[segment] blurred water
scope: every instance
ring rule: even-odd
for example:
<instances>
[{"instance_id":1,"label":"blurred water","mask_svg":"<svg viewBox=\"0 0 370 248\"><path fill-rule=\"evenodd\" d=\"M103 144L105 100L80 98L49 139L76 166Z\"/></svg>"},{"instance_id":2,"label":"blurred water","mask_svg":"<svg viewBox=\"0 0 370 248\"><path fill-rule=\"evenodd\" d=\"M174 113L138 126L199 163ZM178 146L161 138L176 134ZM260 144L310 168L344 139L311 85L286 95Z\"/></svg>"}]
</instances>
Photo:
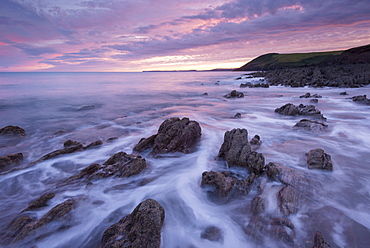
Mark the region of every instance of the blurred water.
<instances>
[{"instance_id":1,"label":"blurred water","mask_svg":"<svg viewBox=\"0 0 370 248\"><path fill-rule=\"evenodd\" d=\"M51 233L38 239L34 237L14 245L20 247L36 245L40 247L97 247L104 230L134 209L136 205L148 198L156 199L165 209L166 214L162 237L162 248L219 247L258 247L242 229L251 221L250 202L256 193L255 187L245 199L231 201L225 204L217 204L209 200L206 193L200 186L202 172L212 170L227 170L225 162L215 160L225 132L234 128L246 128L251 139L255 134L260 135L263 143L259 151L264 154L266 162L277 162L307 173L312 181L311 189L315 196L298 213L289 217L296 227L297 247L312 247L313 233L321 230L327 242L334 247L366 247L370 242L370 172L369 168L370 156L370 107L356 104L345 98L357 95L370 94L370 88L349 89L327 88L318 89L277 87L263 88L239 88L240 83L259 79L234 80L240 76L240 72L176 72L148 73L0 73L0 126L17 125L25 129L28 135L20 141L0 138L0 156L18 152L25 154L24 165L50 152L62 148L64 141L71 139L87 144L100 139L105 142L102 147L48 160L23 170L0 175L0 230L34 199L46 191L56 192L56 196L44 210L31 211L32 215L40 217L53 207L68 198L82 198L74 210L70 228L56 231L50 226ZM59 181L75 174L92 163L102 163L116 152L122 151L130 153L140 139L154 134L164 120L173 116L186 117L199 122L202 128L202 137L195 153L185 155L155 158L147 157L150 169L140 175L129 178L111 178L98 180L91 185L56 188ZM298 98L307 92L323 96L316 105L328 120L329 131L321 134L310 134L293 131L292 128L301 118L280 116L273 110L287 103L308 104L310 99ZM305 163L305 152L319 147L332 156L335 171L329 172L307 170ZM200 238L201 233L207 226L217 226L223 231L224 239L221 244ZM276 182L268 182L264 193L270 205L266 211L270 214L276 214ZM226 99L222 96L235 89L244 92L245 97L238 99ZM267 238L261 247L286 247ZM142 178L151 179L150 183L143 186L136 186L135 181ZM105 143L110 137L119 137L114 142ZM238 111L243 118L231 119ZM343 91L347 91L348 96L339 95Z\"/></svg>"}]
</instances>

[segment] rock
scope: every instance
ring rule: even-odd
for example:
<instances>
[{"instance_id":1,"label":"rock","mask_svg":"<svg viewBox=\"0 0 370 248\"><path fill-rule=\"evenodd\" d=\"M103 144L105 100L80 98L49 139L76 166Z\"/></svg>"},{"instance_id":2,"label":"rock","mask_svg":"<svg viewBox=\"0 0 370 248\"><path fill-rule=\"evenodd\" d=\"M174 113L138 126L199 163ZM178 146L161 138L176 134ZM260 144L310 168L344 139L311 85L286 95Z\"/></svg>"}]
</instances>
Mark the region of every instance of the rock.
<instances>
[{"instance_id":1,"label":"rock","mask_svg":"<svg viewBox=\"0 0 370 248\"><path fill-rule=\"evenodd\" d=\"M66 140L68 141L65 141L63 145L64 145L65 149L67 147L76 146L83 145L79 142L71 140Z\"/></svg>"},{"instance_id":2,"label":"rock","mask_svg":"<svg viewBox=\"0 0 370 248\"><path fill-rule=\"evenodd\" d=\"M134 148L134 151L140 152L152 148L151 155L155 155L175 152L180 152L187 153L191 152L194 148L201 135L201 128L198 122L194 121L190 121L187 117L180 120L177 116L166 120L161 124L156 135L152 135L151 137L142 139Z\"/></svg>"},{"instance_id":3,"label":"rock","mask_svg":"<svg viewBox=\"0 0 370 248\"><path fill-rule=\"evenodd\" d=\"M355 96L351 98L354 102L366 105L370 105L370 99L367 98L366 95L358 95L360 96Z\"/></svg>"},{"instance_id":4,"label":"rock","mask_svg":"<svg viewBox=\"0 0 370 248\"><path fill-rule=\"evenodd\" d=\"M247 83L242 83L240 84L240 88L244 88L248 87L252 85L250 82L245 82Z\"/></svg>"},{"instance_id":5,"label":"rock","mask_svg":"<svg viewBox=\"0 0 370 248\"><path fill-rule=\"evenodd\" d=\"M94 148L103 144L104 143L100 140L98 140L96 141L91 143L82 149L90 149Z\"/></svg>"},{"instance_id":6,"label":"rock","mask_svg":"<svg viewBox=\"0 0 370 248\"><path fill-rule=\"evenodd\" d=\"M308 168L311 169L317 169L328 170L332 171L333 169L333 165L331 160L331 156L325 153L324 150L320 149L312 149L314 150L310 150L306 155L307 155L307 160Z\"/></svg>"},{"instance_id":7,"label":"rock","mask_svg":"<svg viewBox=\"0 0 370 248\"><path fill-rule=\"evenodd\" d=\"M328 126L328 125L318 121L305 119L301 119L293 128L295 130L299 130L311 132L321 132L326 130Z\"/></svg>"},{"instance_id":8,"label":"rock","mask_svg":"<svg viewBox=\"0 0 370 248\"><path fill-rule=\"evenodd\" d=\"M306 94L300 96L300 98L322 98L322 96L317 94L311 95L310 93L306 93Z\"/></svg>"},{"instance_id":9,"label":"rock","mask_svg":"<svg viewBox=\"0 0 370 248\"><path fill-rule=\"evenodd\" d=\"M75 203L72 199L69 199L59 204L53 208L42 217L39 220L26 224L21 231L16 237L13 241L17 241L22 239L28 236L34 234L35 230L57 219L60 219L67 215L73 208Z\"/></svg>"},{"instance_id":10,"label":"rock","mask_svg":"<svg viewBox=\"0 0 370 248\"><path fill-rule=\"evenodd\" d=\"M296 189L289 185L287 185L280 190L278 194L279 204L280 211L286 216L297 213L299 209L301 201L301 197L300 192Z\"/></svg>"},{"instance_id":11,"label":"rock","mask_svg":"<svg viewBox=\"0 0 370 248\"><path fill-rule=\"evenodd\" d=\"M23 159L23 154L21 153L17 153L15 154L11 154L4 156L0 156L0 168L3 167L13 164L19 164Z\"/></svg>"},{"instance_id":12,"label":"rock","mask_svg":"<svg viewBox=\"0 0 370 248\"><path fill-rule=\"evenodd\" d=\"M340 95L348 95L347 92L341 92Z\"/></svg>"},{"instance_id":13,"label":"rock","mask_svg":"<svg viewBox=\"0 0 370 248\"><path fill-rule=\"evenodd\" d=\"M135 247L158 248L160 247L161 239L161 230L164 222L165 212L162 206L156 201L152 199L147 199L136 207L131 214L124 217L117 223L109 227L103 234L99 248L118 247Z\"/></svg>"},{"instance_id":14,"label":"rock","mask_svg":"<svg viewBox=\"0 0 370 248\"><path fill-rule=\"evenodd\" d=\"M58 186L61 186L77 180L84 178L84 177L87 178L96 172L102 169L103 168L100 164L94 163L80 171L80 173L76 175L72 176L68 178L61 183L63 184Z\"/></svg>"},{"instance_id":15,"label":"rock","mask_svg":"<svg viewBox=\"0 0 370 248\"><path fill-rule=\"evenodd\" d=\"M244 97L244 94L242 92L238 92L235 90L234 90L229 93L223 96L226 98L240 98Z\"/></svg>"},{"instance_id":16,"label":"rock","mask_svg":"<svg viewBox=\"0 0 370 248\"><path fill-rule=\"evenodd\" d=\"M5 235L1 237L1 243L7 245L11 243L14 239L22 230L25 226L33 221L34 220L30 217L26 215L20 215L12 220L7 226Z\"/></svg>"},{"instance_id":17,"label":"rock","mask_svg":"<svg viewBox=\"0 0 370 248\"><path fill-rule=\"evenodd\" d=\"M310 103L316 103L314 104L318 103L318 99L312 99L311 98Z\"/></svg>"},{"instance_id":18,"label":"rock","mask_svg":"<svg viewBox=\"0 0 370 248\"><path fill-rule=\"evenodd\" d=\"M29 211L41 208L47 206L47 202L51 199L55 197L55 193L45 193L38 198L29 203L28 207L26 209L22 210L22 212Z\"/></svg>"},{"instance_id":19,"label":"rock","mask_svg":"<svg viewBox=\"0 0 370 248\"><path fill-rule=\"evenodd\" d=\"M202 239L206 239L215 242L223 242L223 234L221 230L217 227L213 226L209 226L201 233L201 237Z\"/></svg>"},{"instance_id":20,"label":"rock","mask_svg":"<svg viewBox=\"0 0 370 248\"><path fill-rule=\"evenodd\" d=\"M139 174L144 171L147 167L146 160L140 156L136 155L131 155L124 152L118 152L111 157L105 162L103 164L104 166L100 169L98 165L94 164L88 167L79 174L91 174L88 178L90 180L104 178L112 176L124 177L128 177Z\"/></svg>"},{"instance_id":21,"label":"rock","mask_svg":"<svg viewBox=\"0 0 370 248\"><path fill-rule=\"evenodd\" d=\"M260 196L254 197L251 203L251 211L253 215L258 215L264 212L266 208L266 204L264 199Z\"/></svg>"},{"instance_id":22,"label":"rock","mask_svg":"<svg viewBox=\"0 0 370 248\"><path fill-rule=\"evenodd\" d=\"M264 156L260 153L252 152L251 147L248 141L248 131L245 129L238 129L240 128L225 132L224 141L219 151L218 157L224 158L227 162L229 166L235 166L244 167L248 169L251 173L255 173L257 175L263 173L264 163Z\"/></svg>"},{"instance_id":23,"label":"rock","mask_svg":"<svg viewBox=\"0 0 370 248\"><path fill-rule=\"evenodd\" d=\"M235 116L231 118L235 119L241 118L241 113L237 113L234 115Z\"/></svg>"},{"instance_id":24,"label":"rock","mask_svg":"<svg viewBox=\"0 0 370 248\"><path fill-rule=\"evenodd\" d=\"M325 242L325 241L321 233L317 231L314 238L314 244L312 248L331 248L331 246Z\"/></svg>"},{"instance_id":25,"label":"rock","mask_svg":"<svg viewBox=\"0 0 370 248\"><path fill-rule=\"evenodd\" d=\"M83 149L83 145L80 143L76 144L78 145L74 145L66 147L62 149L56 150L45 155L36 161L30 164L33 164L41 162L64 154L68 154L73 153L79 151L80 151Z\"/></svg>"},{"instance_id":26,"label":"rock","mask_svg":"<svg viewBox=\"0 0 370 248\"><path fill-rule=\"evenodd\" d=\"M93 105L87 105L83 106L76 110L79 111L90 110L95 109L95 106Z\"/></svg>"},{"instance_id":27,"label":"rock","mask_svg":"<svg viewBox=\"0 0 370 248\"><path fill-rule=\"evenodd\" d=\"M256 150L259 149L262 143L262 142L259 135L255 135L250 141L250 143L249 141L252 150Z\"/></svg>"},{"instance_id":28,"label":"rock","mask_svg":"<svg viewBox=\"0 0 370 248\"><path fill-rule=\"evenodd\" d=\"M0 135L9 136L15 136L22 137L26 136L26 133L24 129L18 126L14 126L11 125L4 127L0 129Z\"/></svg>"},{"instance_id":29,"label":"rock","mask_svg":"<svg viewBox=\"0 0 370 248\"><path fill-rule=\"evenodd\" d=\"M320 111L316 109L314 105L305 105L301 104L298 106L294 105L294 104L289 103L279 108L275 109L275 112L283 115L294 116L299 115L312 117L318 119L326 120L326 118L322 115Z\"/></svg>"},{"instance_id":30,"label":"rock","mask_svg":"<svg viewBox=\"0 0 370 248\"><path fill-rule=\"evenodd\" d=\"M201 95L205 96L208 96L208 93L206 92Z\"/></svg>"},{"instance_id":31,"label":"rock","mask_svg":"<svg viewBox=\"0 0 370 248\"><path fill-rule=\"evenodd\" d=\"M273 180L278 181L286 185L290 185L296 188L300 189L304 189L308 185L308 181L305 175L301 172L285 166L275 162L271 162L266 165L266 173L269 178Z\"/></svg>"}]
</instances>

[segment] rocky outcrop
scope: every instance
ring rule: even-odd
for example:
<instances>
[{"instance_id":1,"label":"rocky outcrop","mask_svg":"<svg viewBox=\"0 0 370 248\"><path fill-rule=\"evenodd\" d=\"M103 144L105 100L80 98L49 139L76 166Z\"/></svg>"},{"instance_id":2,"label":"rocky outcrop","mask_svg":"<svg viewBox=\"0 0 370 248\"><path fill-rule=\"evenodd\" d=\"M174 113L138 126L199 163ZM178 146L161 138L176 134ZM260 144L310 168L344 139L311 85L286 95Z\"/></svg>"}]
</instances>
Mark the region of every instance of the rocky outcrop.
<instances>
[{"instance_id":1,"label":"rocky outcrop","mask_svg":"<svg viewBox=\"0 0 370 248\"><path fill-rule=\"evenodd\" d=\"M29 223L23 226L23 227L19 233L14 240L14 242L15 242L35 233L36 230L40 228L57 219L60 219L66 216L73 208L75 204L75 200L69 199L59 204L46 213L45 215L38 220Z\"/></svg>"},{"instance_id":2,"label":"rocky outcrop","mask_svg":"<svg viewBox=\"0 0 370 248\"><path fill-rule=\"evenodd\" d=\"M297 213L300 207L301 201L301 195L299 191L293 187L289 185L285 186L280 190L278 194L279 206L281 213L286 216Z\"/></svg>"},{"instance_id":3,"label":"rocky outcrop","mask_svg":"<svg viewBox=\"0 0 370 248\"><path fill-rule=\"evenodd\" d=\"M47 206L47 202L51 199L55 197L55 193L51 193L46 193L42 195L38 198L29 203L28 207L21 212L29 211L41 208Z\"/></svg>"},{"instance_id":4,"label":"rocky outcrop","mask_svg":"<svg viewBox=\"0 0 370 248\"><path fill-rule=\"evenodd\" d=\"M307 155L307 160L308 168L311 169L319 169L332 171L333 170L333 166L330 155L325 153L324 150L320 149L312 149L314 150L310 150L306 155Z\"/></svg>"},{"instance_id":5,"label":"rocky outcrop","mask_svg":"<svg viewBox=\"0 0 370 248\"><path fill-rule=\"evenodd\" d=\"M217 202L225 202L232 197L244 196L248 194L253 183L256 175L252 173L247 179L241 180L236 177L230 172L226 171L219 172L211 171L208 172L203 172L202 175L201 187L206 188L209 197L213 200Z\"/></svg>"},{"instance_id":6,"label":"rocky outcrop","mask_svg":"<svg viewBox=\"0 0 370 248\"><path fill-rule=\"evenodd\" d=\"M15 165L20 163L23 159L23 154L21 153L17 153L15 154L11 154L4 156L0 156L0 168L10 165L15 164Z\"/></svg>"},{"instance_id":7,"label":"rocky outcrop","mask_svg":"<svg viewBox=\"0 0 370 248\"><path fill-rule=\"evenodd\" d=\"M7 245L9 245L19 234L25 226L33 221L34 220L30 217L26 215L20 215L15 218L8 224L6 228L5 233L1 238L0 244Z\"/></svg>"},{"instance_id":8,"label":"rocky outcrop","mask_svg":"<svg viewBox=\"0 0 370 248\"><path fill-rule=\"evenodd\" d=\"M273 162L271 162L266 165L266 172L267 176L271 179L282 183L286 185L290 185L298 189L305 189L308 185L308 181L305 175L301 172L283 165L279 163Z\"/></svg>"},{"instance_id":9,"label":"rocky outcrop","mask_svg":"<svg viewBox=\"0 0 370 248\"><path fill-rule=\"evenodd\" d=\"M319 133L325 131L328 127L328 125L319 121L304 119L301 120L293 126L293 130L299 130L307 132Z\"/></svg>"},{"instance_id":10,"label":"rocky outcrop","mask_svg":"<svg viewBox=\"0 0 370 248\"><path fill-rule=\"evenodd\" d=\"M219 151L218 157L224 158L227 162L229 166L235 166L244 167L248 169L251 173L255 173L257 175L262 173L264 168L264 158L263 154L252 151L251 147L248 140L248 131L245 129L238 129L240 128L225 132L224 141Z\"/></svg>"},{"instance_id":11,"label":"rocky outcrop","mask_svg":"<svg viewBox=\"0 0 370 248\"><path fill-rule=\"evenodd\" d=\"M152 199L148 199L141 203L134 209L132 213L124 217L117 223L109 227L103 234L100 244L100 248L117 247L135 247L158 248L160 247L161 239L161 230L164 222L165 212L162 206L156 201Z\"/></svg>"},{"instance_id":12,"label":"rocky outcrop","mask_svg":"<svg viewBox=\"0 0 370 248\"><path fill-rule=\"evenodd\" d=\"M138 144L134 147L134 151L141 152L148 149L152 149L150 154L154 156L161 154L171 153L176 152L180 152L187 153L192 152L199 139L201 135L201 128L198 122L195 121L191 121L187 118L181 119L177 117L173 117L164 121L160 126L158 130L157 134L153 135L148 138L144 138L140 140Z\"/></svg>"},{"instance_id":13,"label":"rocky outcrop","mask_svg":"<svg viewBox=\"0 0 370 248\"><path fill-rule=\"evenodd\" d=\"M245 87L254 88L269 88L269 84L267 83L256 83L246 82L248 83L244 83L240 84L240 88L247 88Z\"/></svg>"},{"instance_id":14,"label":"rocky outcrop","mask_svg":"<svg viewBox=\"0 0 370 248\"><path fill-rule=\"evenodd\" d=\"M242 98L244 97L244 93L236 91L237 90L234 90L229 93L223 96L226 98Z\"/></svg>"},{"instance_id":15,"label":"rocky outcrop","mask_svg":"<svg viewBox=\"0 0 370 248\"><path fill-rule=\"evenodd\" d=\"M366 95L358 95L360 96L355 96L351 98L354 102L361 104L368 105L370 105L370 99L368 99Z\"/></svg>"},{"instance_id":16,"label":"rocky outcrop","mask_svg":"<svg viewBox=\"0 0 370 248\"><path fill-rule=\"evenodd\" d=\"M296 115L311 117L317 119L326 120L326 118L322 115L320 111L316 109L314 105L305 105L301 104L297 106L293 104L289 103L279 108L275 109L275 112L283 115L294 116L298 116Z\"/></svg>"},{"instance_id":17,"label":"rocky outcrop","mask_svg":"<svg viewBox=\"0 0 370 248\"><path fill-rule=\"evenodd\" d=\"M26 136L26 133L24 129L18 126L14 126L10 125L2 128L0 128L0 135L9 136L15 136L22 137Z\"/></svg>"}]
</instances>

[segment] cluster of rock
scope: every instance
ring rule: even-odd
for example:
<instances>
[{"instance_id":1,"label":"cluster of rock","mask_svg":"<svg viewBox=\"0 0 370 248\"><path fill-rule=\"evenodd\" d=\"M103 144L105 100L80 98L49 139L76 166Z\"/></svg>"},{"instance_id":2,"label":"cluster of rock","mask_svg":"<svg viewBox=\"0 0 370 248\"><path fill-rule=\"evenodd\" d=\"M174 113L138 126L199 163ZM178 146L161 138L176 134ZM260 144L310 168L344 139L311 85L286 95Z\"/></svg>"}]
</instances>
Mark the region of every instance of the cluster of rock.
<instances>
[{"instance_id":1,"label":"cluster of rock","mask_svg":"<svg viewBox=\"0 0 370 248\"><path fill-rule=\"evenodd\" d=\"M254 88L269 88L269 84L267 83L255 83L248 82L240 84L240 88L247 88L245 87Z\"/></svg>"},{"instance_id":2,"label":"cluster of rock","mask_svg":"<svg viewBox=\"0 0 370 248\"><path fill-rule=\"evenodd\" d=\"M306 86L315 87L340 87L355 88L364 86L370 84L370 64L347 64L349 65L331 66L310 66L297 68L278 69L267 71L263 74L270 85L279 85L295 87L302 87Z\"/></svg>"},{"instance_id":3,"label":"cluster of rock","mask_svg":"<svg viewBox=\"0 0 370 248\"><path fill-rule=\"evenodd\" d=\"M240 98L244 97L244 93L236 91L237 90L234 90L229 93L223 96L226 98Z\"/></svg>"},{"instance_id":4,"label":"cluster of rock","mask_svg":"<svg viewBox=\"0 0 370 248\"><path fill-rule=\"evenodd\" d=\"M370 105L370 99L368 99L366 95L358 95L360 96L355 96L351 98L354 102L366 105Z\"/></svg>"}]
</instances>

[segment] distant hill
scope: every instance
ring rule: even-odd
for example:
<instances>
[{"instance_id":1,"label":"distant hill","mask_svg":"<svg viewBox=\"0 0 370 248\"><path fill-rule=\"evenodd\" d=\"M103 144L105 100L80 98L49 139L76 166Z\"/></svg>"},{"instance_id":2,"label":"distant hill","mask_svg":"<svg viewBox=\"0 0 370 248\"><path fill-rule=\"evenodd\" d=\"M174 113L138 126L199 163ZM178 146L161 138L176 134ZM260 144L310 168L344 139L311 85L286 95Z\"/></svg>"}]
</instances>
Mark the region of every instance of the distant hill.
<instances>
[{"instance_id":1,"label":"distant hill","mask_svg":"<svg viewBox=\"0 0 370 248\"><path fill-rule=\"evenodd\" d=\"M238 71L264 71L276 69L295 68L307 66L320 65L350 64L365 63L370 63L370 43L369 45L353 48L347 50L341 51L315 52L309 53L297 53L287 54L271 53L259 56L243 66L235 70Z\"/></svg>"}]
</instances>

